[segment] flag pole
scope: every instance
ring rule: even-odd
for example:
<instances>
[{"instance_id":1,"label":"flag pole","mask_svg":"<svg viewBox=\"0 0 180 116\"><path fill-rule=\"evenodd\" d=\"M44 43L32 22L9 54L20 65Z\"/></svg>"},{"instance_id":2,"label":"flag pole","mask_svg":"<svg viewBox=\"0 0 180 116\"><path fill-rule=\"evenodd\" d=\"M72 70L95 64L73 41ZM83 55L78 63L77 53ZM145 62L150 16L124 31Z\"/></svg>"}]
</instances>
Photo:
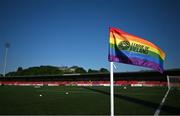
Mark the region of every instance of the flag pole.
<instances>
[{"instance_id":1,"label":"flag pole","mask_svg":"<svg viewBox=\"0 0 180 116\"><path fill-rule=\"evenodd\" d=\"M110 62L110 100L111 106L110 104L111 110L111 116L114 116L114 84L113 81L114 83L114 79L113 75L114 77L113 72L113 62Z\"/></svg>"}]
</instances>

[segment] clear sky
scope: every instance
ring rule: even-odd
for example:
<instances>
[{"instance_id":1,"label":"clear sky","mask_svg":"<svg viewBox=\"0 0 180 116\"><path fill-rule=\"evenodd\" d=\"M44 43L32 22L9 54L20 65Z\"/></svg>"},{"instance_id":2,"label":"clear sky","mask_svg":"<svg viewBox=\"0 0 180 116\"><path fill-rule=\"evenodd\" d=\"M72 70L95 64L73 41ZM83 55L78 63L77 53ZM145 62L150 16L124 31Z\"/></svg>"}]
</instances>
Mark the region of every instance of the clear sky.
<instances>
[{"instance_id":1,"label":"clear sky","mask_svg":"<svg viewBox=\"0 0 180 116\"><path fill-rule=\"evenodd\" d=\"M7 72L16 70L19 66L26 68L33 66L47 65L64 66L71 66L76 65L84 67L86 69L90 68L97 69L102 67L109 68L109 63L107 58L108 54L108 44L109 34L108 29L110 26L119 28L131 34L144 38L160 47L166 54L166 58L164 66L165 69L176 68L180 68L180 4L180 0L0 0L0 72L3 72L3 63L5 51L4 43L9 42L11 45L8 52ZM117 71L124 72L124 71L147 70L146 68L116 63Z\"/></svg>"}]
</instances>

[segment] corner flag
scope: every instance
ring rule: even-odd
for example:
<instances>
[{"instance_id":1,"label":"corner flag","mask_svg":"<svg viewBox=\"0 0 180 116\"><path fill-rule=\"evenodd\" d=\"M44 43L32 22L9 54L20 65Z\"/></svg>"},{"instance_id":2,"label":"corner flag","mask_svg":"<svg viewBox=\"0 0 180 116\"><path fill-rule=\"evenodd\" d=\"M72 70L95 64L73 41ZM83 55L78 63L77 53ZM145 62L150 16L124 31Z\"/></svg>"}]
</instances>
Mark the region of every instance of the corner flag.
<instances>
[{"instance_id":1,"label":"corner flag","mask_svg":"<svg viewBox=\"0 0 180 116\"><path fill-rule=\"evenodd\" d=\"M119 62L134 65L151 68L162 73L163 73L163 64L165 57L165 53L158 47L152 43L139 37L129 34L119 29L110 27L109 47L109 51L108 60L111 62Z\"/></svg>"}]
</instances>

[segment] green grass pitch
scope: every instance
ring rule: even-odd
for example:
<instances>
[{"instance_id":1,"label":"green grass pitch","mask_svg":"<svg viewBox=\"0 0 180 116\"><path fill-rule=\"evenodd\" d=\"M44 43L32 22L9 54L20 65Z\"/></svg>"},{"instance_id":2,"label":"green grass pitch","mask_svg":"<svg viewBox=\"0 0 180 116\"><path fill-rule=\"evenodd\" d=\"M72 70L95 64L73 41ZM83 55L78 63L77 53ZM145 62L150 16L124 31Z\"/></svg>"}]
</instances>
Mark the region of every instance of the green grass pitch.
<instances>
[{"instance_id":1,"label":"green grass pitch","mask_svg":"<svg viewBox=\"0 0 180 116\"><path fill-rule=\"evenodd\" d=\"M66 86L61 86L55 87L43 86L39 88L36 88L32 86L0 86L0 115L13 114L13 115L17 114L18 115L22 114L31 115L37 115L35 114L46 115L50 114L53 115L110 115L110 100L109 91L110 91L109 87L101 87L103 86L95 87L88 87ZM146 115L153 115L160 103L167 89L166 87L128 87L125 89L122 87L115 87L115 114L122 115L130 114L139 115L141 114ZM180 90L176 89L177 90L171 90L160 113L165 115L180 114Z\"/></svg>"}]
</instances>

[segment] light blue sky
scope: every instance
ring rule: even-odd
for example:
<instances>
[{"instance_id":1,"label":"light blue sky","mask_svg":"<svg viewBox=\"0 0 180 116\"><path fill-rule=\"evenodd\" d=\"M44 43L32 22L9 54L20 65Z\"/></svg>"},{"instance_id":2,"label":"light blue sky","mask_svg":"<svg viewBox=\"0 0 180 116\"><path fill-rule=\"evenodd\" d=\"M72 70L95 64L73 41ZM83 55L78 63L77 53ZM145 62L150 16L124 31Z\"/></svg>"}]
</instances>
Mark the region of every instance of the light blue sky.
<instances>
[{"instance_id":1,"label":"light blue sky","mask_svg":"<svg viewBox=\"0 0 180 116\"><path fill-rule=\"evenodd\" d=\"M62 66L64 65L71 66L76 65L84 67L86 69L91 68L98 69L102 67L109 68L109 63L107 58L108 54L108 44L109 34L108 30L109 26L117 27L129 33L146 39L154 43L162 49L166 54L166 58L164 67L165 69L174 68L180 68L180 44L180 4L180 0L0 0L0 73L3 69L4 51L4 45L6 42L10 42L11 46L8 53L8 57L7 72L16 70L20 66L24 68L33 66L48 65ZM127 71L142 70L147 70L147 68L142 68L140 67L116 63L119 72Z\"/></svg>"}]
</instances>

